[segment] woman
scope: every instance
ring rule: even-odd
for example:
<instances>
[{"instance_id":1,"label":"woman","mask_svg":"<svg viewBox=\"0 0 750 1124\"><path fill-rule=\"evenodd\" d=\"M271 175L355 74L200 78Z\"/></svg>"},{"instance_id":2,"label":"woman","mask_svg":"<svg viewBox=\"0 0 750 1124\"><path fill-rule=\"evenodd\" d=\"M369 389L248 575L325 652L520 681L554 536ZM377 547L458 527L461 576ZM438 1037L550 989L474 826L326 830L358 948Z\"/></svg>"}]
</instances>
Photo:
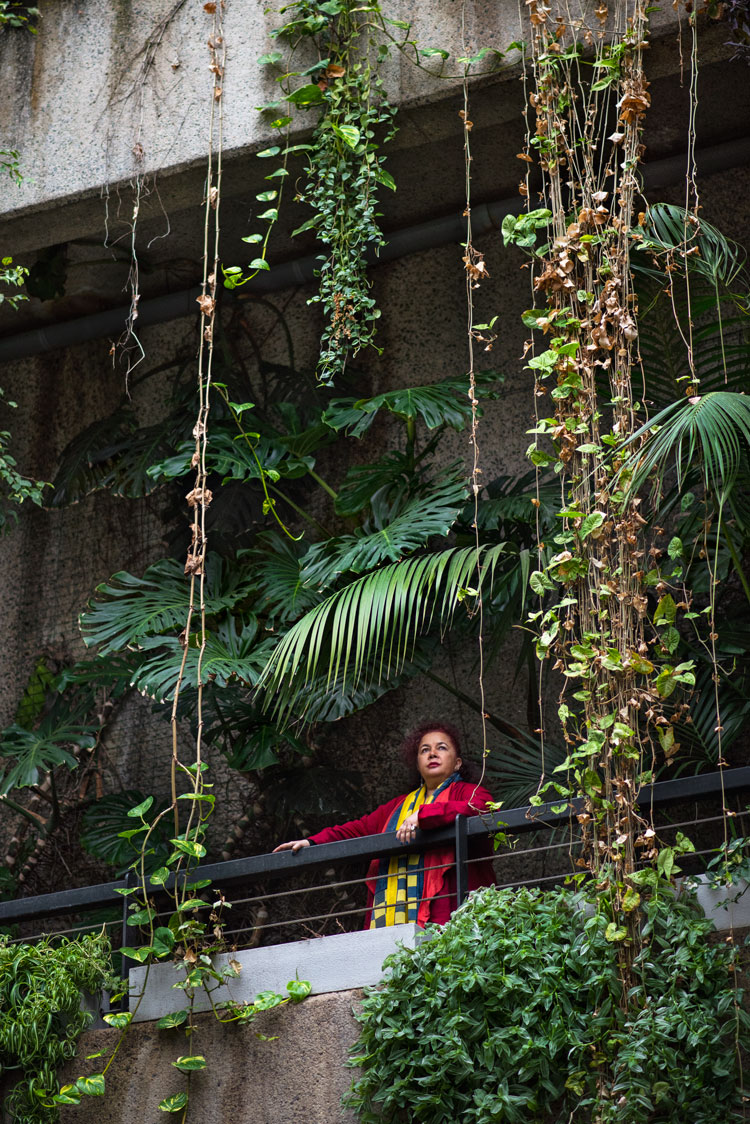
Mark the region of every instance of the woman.
<instances>
[{"instance_id":1,"label":"woman","mask_svg":"<svg viewBox=\"0 0 750 1124\"><path fill-rule=\"evenodd\" d=\"M450 723L434 721L422 724L407 737L402 751L410 769L415 769L421 783L415 791L397 797L359 819L324 829L308 838L286 842L275 848L275 852L290 850L294 853L307 846L395 830L401 843L413 842L417 828L427 831L453 824L458 814L470 816L486 811L492 796L483 786L466 781L469 765L462 760L459 733ZM368 902L365 929L414 921L422 927L429 922L443 924L456 907L455 855L452 847L443 846L419 854L403 855L372 862L367 874ZM470 843L469 858L485 860L468 864L468 890L495 883L490 837L483 837Z\"/></svg>"}]
</instances>

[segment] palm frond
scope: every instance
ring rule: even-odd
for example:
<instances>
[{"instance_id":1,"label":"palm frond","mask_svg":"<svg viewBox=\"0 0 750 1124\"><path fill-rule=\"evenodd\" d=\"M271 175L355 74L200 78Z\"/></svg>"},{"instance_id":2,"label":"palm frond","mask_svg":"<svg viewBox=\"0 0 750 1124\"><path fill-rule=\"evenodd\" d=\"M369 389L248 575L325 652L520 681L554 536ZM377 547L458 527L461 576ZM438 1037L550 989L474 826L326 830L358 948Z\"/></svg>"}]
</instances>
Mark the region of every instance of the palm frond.
<instances>
[{"instance_id":1,"label":"palm frond","mask_svg":"<svg viewBox=\"0 0 750 1124\"><path fill-rule=\"evenodd\" d=\"M644 441L638 452L631 455L625 466L633 473L631 488L637 491L654 472L658 483L662 483L666 472L673 468L676 472L678 488L682 488L688 469L700 458L704 486L722 502L727 499L737 478L743 457L750 443L750 397L726 391L718 391L703 396L672 403L644 425L625 443L625 447Z\"/></svg>"},{"instance_id":2,"label":"palm frond","mask_svg":"<svg viewBox=\"0 0 750 1124\"><path fill-rule=\"evenodd\" d=\"M727 237L717 228L703 219L697 219L683 208L672 204L659 203L649 207L644 233L643 245L656 254L677 252L682 254L685 267L705 278L715 287L729 288L736 283L745 266L747 254L740 245Z\"/></svg>"},{"instance_id":3,"label":"palm frond","mask_svg":"<svg viewBox=\"0 0 750 1124\"><path fill-rule=\"evenodd\" d=\"M407 493L412 479L413 470L408 455L399 451L390 451L378 460L367 464L354 466L349 469L335 501L335 509L338 514L348 516L357 514L367 506L376 493L385 491L390 496L393 492Z\"/></svg>"},{"instance_id":4,"label":"palm frond","mask_svg":"<svg viewBox=\"0 0 750 1124\"><path fill-rule=\"evenodd\" d=\"M449 626L458 605L470 587L491 590L496 565L507 549L504 543L480 551L481 578L477 577L477 551L473 548L453 549L388 565L345 586L308 613L289 630L271 656L260 682L266 708L284 722L294 710L305 718L305 700L301 697L310 684L322 677L328 685L342 679L352 691L362 681L366 668L375 683L399 673L412 651L416 637L427 631L436 615L445 629Z\"/></svg>"},{"instance_id":5,"label":"palm frond","mask_svg":"<svg viewBox=\"0 0 750 1124\"><path fill-rule=\"evenodd\" d=\"M528 798L537 791L544 766L544 773L548 778L557 766L565 760L566 754L561 747L546 741L543 747L537 738L519 731L518 737L503 736L498 745L491 745L485 766L488 788L503 801L506 808L522 807L528 804ZM502 810L498 816L502 821Z\"/></svg>"},{"instance_id":6,"label":"palm frond","mask_svg":"<svg viewBox=\"0 0 750 1124\"><path fill-rule=\"evenodd\" d=\"M284 623L295 619L321 601L321 595L314 589L304 583L301 570L302 560L308 548L306 543L285 537L274 530L257 534L254 548L240 552L240 558L252 571L253 583L258 595L254 608L257 613L266 615L275 622Z\"/></svg>"}]
</instances>

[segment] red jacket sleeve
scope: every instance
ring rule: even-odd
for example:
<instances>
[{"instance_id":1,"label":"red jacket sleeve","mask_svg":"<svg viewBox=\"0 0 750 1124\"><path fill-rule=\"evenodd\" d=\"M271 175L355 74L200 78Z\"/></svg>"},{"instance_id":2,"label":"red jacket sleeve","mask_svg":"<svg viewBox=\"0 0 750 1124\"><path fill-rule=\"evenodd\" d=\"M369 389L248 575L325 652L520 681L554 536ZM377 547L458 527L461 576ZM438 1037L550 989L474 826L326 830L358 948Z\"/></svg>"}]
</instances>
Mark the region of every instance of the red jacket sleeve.
<instances>
[{"instance_id":1,"label":"red jacket sleeve","mask_svg":"<svg viewBox=\"0 0 750 1124\"><path fill-rule=\"evenodd\" d=\"M360 818L326 828L308 837L311 844L318 844L371 835L380 834L388 821L395 807L405 798L401 795Z\"/></svg>"},{"instance_id":2,"label":"red jacket sleeve","mask_svg":"<svg viewBox=\"0 0 750 1124\"><path fill-rule=\"evenodd\" d=\"M464 782L456 793L457 799L423 805L418 812L418 822L421 829L427 830L434 829L452 824L458 815L474 816L487 810L487 804L493 801L492 795L482 786Z\"/></svg>"}]
</instances>

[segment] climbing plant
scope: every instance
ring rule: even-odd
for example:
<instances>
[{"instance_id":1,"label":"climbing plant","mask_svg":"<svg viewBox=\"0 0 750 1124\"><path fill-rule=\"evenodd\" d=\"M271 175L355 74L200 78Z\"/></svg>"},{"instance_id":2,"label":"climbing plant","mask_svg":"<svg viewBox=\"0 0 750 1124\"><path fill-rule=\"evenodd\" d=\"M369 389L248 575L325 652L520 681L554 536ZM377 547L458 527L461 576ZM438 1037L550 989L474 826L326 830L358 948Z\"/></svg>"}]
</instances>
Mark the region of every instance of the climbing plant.
<instances>
[{"instance_id":1,"label":"climbing plant","mask_svg":"<svg viewBox=\"0 0 750 1124\"><path fill-rule=\"evenodd\" d=\"M379 3L360 4L352 0L298 0L281 10L286 21L271 34L287 48L262 55L259 62L276 70L283 97L260 108L270 116L270 125L285 136L284 146L274 145L259 154L262 158L282 157L282 163L266 177L273 186L257 195L258 202L270 205L257 217L266 223L265 233L255 233L244 240L260 246L260 255L250 263L248 275L236 266L225 269L225 283L231 289L270 267L267 254L269 235L278 218L290 154L305 152L307 163L305 183L297 189L297 199L308 204L314 214L294 232L314 231L322 247L319 290L309 303L322 305L324 324L317 378L330 385L344 373L348 357L374 344L378 312L367 275L368 258L385 243L378 224L377 195L379 185L396 189L379 149L394 135L394 111L388 102L378 69L387 53L387 46L374 42L374 33L383 19ZM310 143L289 144L294 112L316 110L320 113ZM300 52L314 55L314 61L300 71L296 60Z\"/></svg>"}]
</instances>

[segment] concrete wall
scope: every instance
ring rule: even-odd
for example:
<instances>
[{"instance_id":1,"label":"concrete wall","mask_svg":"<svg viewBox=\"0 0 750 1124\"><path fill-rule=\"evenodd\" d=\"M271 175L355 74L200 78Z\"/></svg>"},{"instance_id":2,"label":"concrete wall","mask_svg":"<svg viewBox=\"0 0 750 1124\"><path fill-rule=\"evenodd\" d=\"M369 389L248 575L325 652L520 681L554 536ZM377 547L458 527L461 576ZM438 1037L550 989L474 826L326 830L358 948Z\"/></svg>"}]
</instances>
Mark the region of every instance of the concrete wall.
<instances>
[{"instance_id":1,"label":"concrete wall","mask_svg":"<svg viewBox=\"0 0 750 1124\"><path fill-rule=\"evenodd\" d=\"M189 1120L206 1124L337 1124L356 1120L354 1114L341 1108L341 1098L350 1087L354 1075L344 1065L359 1029L352 1013L362 993L354 991L313 997L294 1007L288 1006L262 1013L250 1027L221 1026L211 1014L197 1015L193 1050L206 1056L207 1070L191 1075ZM185 1088L185 1078L170 1063L188 1050L183 1030L158 1030L152 1022L132 1025L106 1077L107 1091L103 1098L86 1098L80 1106L61 1110L61 1124L130 1124L170 1118L156 1108L162 1099ZM63 1071L62 1081L100 1071L102 1058L86 1061L86 1055L114 1047L119 1032L101 1029L83 1034L76 1059Z\"/></svg>"}]
</instances>

